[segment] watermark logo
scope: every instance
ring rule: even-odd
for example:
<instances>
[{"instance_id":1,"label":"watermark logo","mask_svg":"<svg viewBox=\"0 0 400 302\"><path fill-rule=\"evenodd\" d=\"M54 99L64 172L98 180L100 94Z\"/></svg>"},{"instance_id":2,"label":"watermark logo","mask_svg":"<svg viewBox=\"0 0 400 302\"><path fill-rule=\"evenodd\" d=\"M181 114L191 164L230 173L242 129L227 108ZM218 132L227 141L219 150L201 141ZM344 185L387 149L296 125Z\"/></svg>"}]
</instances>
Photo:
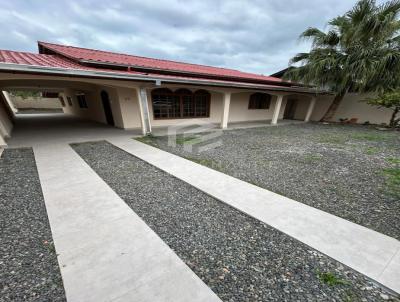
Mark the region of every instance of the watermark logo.
<instances>
[{"instance_id":1,"label":"watermark logo","mask_svg":"<svg viewBox=\"0 0 400 302\"><path fill-rule=\"evenodd\" d=\"M222 145L222 140L218 138L223 134L222 129L219 128L218 125L200 120L194 122L192 121L184 121L174 125L168 127L168 145L174 148L178 145L182 145L185 152L196 152L198 153L218 147Z\"/></svg>"}]
</instances>

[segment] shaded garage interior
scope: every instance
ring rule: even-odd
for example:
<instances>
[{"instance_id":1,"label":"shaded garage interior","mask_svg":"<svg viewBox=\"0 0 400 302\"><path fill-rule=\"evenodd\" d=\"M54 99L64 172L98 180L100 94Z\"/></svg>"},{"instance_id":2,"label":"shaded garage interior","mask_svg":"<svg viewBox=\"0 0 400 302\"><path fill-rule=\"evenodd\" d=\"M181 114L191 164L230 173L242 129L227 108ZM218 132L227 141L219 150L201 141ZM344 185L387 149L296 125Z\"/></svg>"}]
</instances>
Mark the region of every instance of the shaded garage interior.
<instances>
[{"instance_id":1,"label":"shaded garage interior","mask_svg":"<svg viewBox=\"0 0 400 302\"><path fill-rule=\"evenodd\" d=\"M137 91L133 88L108 85L99 85L99 79L94 83L89 79L54 80L47 76L14 74L16 75L0 74L0 144L3 148L7 145L29 146L42 139L43 135L49 135L48 138L62 136L80 137L89 139L95 137L97 131L100 137L106 136L108 132L113 133L121 131L127 134L126 130L133 134L138 135L142 133ZM47 104L54 101L54 109L59 106L61 110L45 112L39 108L38 113L31 109L29 113L23 110L18 111L13 104L13 97L7 91L19 91L57 94L57 98L46 98ZM1 79L2 75L6 79Z\"/></svg>"}]
</instances>

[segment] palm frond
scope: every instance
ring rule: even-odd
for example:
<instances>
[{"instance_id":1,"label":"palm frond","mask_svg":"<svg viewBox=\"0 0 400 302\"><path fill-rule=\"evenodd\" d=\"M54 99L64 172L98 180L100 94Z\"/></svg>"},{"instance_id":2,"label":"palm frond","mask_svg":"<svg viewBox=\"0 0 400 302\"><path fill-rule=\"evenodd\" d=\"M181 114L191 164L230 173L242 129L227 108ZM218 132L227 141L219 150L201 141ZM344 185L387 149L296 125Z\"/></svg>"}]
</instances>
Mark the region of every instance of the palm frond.
<instances>
[{"instance_id":1,"label":"palm frond","mask_svg":"<svg viewBox=\"0 0 400 302\"><path fill-rule=\"evenodd\" d=\"M293 69L286 76L294 80L299 80L305 83L321 86L327 85L337 92L342 93L351 88L356 91L362 92L367 91L381 91L385 89L393 89L393 87L400 86L400 23L398 19L400 12L400 0L393 0L381 5L377 6L374 0L360 0L349 12L333 19L328 23L329 27L327 33L316 28L308 28L299 38L311 40L313 45L308 53L299 53L290 60L291 67L295 64L297 68Z\"/></svg>"}]
</instances>

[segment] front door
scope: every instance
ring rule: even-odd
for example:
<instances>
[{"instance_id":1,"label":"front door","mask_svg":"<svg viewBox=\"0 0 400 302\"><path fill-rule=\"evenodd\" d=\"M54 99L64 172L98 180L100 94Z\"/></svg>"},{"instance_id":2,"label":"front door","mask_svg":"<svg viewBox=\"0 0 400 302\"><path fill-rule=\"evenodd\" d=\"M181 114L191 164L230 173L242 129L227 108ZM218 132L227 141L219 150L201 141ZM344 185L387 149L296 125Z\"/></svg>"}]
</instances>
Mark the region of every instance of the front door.
<instances>
[{"instance_id":1,"label":"front door","mask_svg":"<svg viewBox=\"0 0 400 302\"><path fill-rule=\"evenodd\" d=\"M107 92L106 91L102 91L101 93L101 97L104 111L107 123L108 124L114 126L114 121L111 106L110 100Z\"/></svg>"},{"instance_id":2,"label":"front door","mask_svg":"<svg viewBox=\"0 0 400 302\"><path fill-rule=\"evenodd\" d=\"M295 115L295 113L297 105L297 100L295 99L288 99L286 105L283 118L286 119L294 119Z\"/></svg>"}]
</instances>

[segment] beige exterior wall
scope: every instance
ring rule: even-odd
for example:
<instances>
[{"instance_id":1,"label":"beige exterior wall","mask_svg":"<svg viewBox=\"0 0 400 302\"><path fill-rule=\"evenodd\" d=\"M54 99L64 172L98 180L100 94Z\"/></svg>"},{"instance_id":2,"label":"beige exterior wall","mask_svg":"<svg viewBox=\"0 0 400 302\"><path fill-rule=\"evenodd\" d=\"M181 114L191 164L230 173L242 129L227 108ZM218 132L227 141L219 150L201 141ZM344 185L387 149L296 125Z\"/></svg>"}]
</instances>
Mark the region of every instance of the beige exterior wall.
<instances>
[{"instance_id":1,"label":"beige exterior wall","mask_svg":"<svg viewBox=\"0 0 400 302\"><path fill-rule=\"evenodd\" d=\"M65 104L63 108L64 113L70 114L78 117L95 121L103 123L106 123L105 117L103 111L100 100L100 97L97 95L95 90L85 90L81 89L77 90L68 88L60 95L64 98ZM76 94L80 92L85 93L88 108L80 108L77 99ZM70 97L72 101L72 106L70 106L67 100L67 97Z\"/></svg>"},{"instance_id":2,"label":"beige exterior wall","mask_svg":"<svg viewBox=\"0 0 400 302\"><path fill-rule=\"evenodd\" d=\"M106 124L106 120L101 98L101 93L103 90L107 92L109 97L114 121L116 127L126 129L131 129L140 128L141 126L138 102L136 89L132 88L126 88L102 86L95 86L97 87L78 90L74 89L66 89L62 94L65 101L64 113L71 114L83 118ZM79 92L85 93L88 108L80 108L76 96ZM67 95L72 98L72 106L69 106L67 99Z\"/></svg>"},{"instance_id":3,"label":"beige exterior wall","mask_svg":"<svg viewBox=\"0 0 400 302\"><path fill-rule=\"evenodd\" d=\"M139 106L138 93L138 89L130 88L118 88L117 90L118 96L118 100L121 112L121 116L123 125L123 128L128 129L134 129L141 128L140 111Z\"/></svg>"},{"instance_id":4,"label":"beige exterior wall","mask_svg":"<svg viewBox=\"0 0 400 302\"><path fill-rule=\"evenodd\" d=\"M103 123L106 123L105 115L102 103L101 97L101 93L104 89L108 94L111 106L111 109L114 121L116 127L120 128L124 128L124 127L121 110L121 105L120 107L118 92L116 88L109 87L105 86L106 87L97 86L95 91L94 94L96 101L96 107Z\"/></svg>"},{"instance_id":5,"label":"beige exterior wall","mask_svg":"<svg viewBox=\"0 0 400 302\"><path fill-rule=\"evenodd\" d=\"M292 96L287 96L287 99L291 99L292 98L298 100L298 102L296 110L294 115L294 119L299 120L304 120L306 116L308 108L309 108L312 96L302 95L290 95ZM315 107L314 110L315 112Z\"/></svg>"},{"instance_id":6,"label":"beige exterior wall","mask_svg":"<svg viewBox=\"0 0 400 302\"><path fill-rule=\"evenodd\" d=\"M335 115L335 120L339 120L341 118L357 118L359 123L369 122L374 124L387 123L389 122L392 112L391 110L384 108L380 108L374 107L363 102L366 98L371 97L371 95L363 94L347 94L345 98L342 103L339 107L337 112Z\"/></svg>"},{"instance_id":7,"label":"beige exterior wall","mask_svg":"<svg viewBox=\"0 0 400 302\"><path fill-rule=\"evenodd\" d=\"M250 95L254 92L243 92L241 93L236 93L232 94L231 99L229 114L229 118L228 122L235 122L254 121L271 120L272 118L276 103L277 96L272 96L271 104L269 109L248 109ZM284 110L286 103L286 98L284 98L279 115L279 119L282 119Z\"/></svg>"},{"instance_id":8,"label":"beige exterior wall","mask_svg":"<svg viewBox=\"0 0 400 302\"><path fill-rule=\"evenodd\" d=\"M17 96L11 96L11 100L14 105L17 109L61 109L62 107L60 102L58 98L50 98L34 97L24 98Z\"/></svg>"},{"instance_id":9,"label":"beige exterior wall","mask_svg":"<svg viewBox=\"0 0 400 302\"><path fill-rule=\"evenodd\" d=\"M388 123L392 114L391 110L383 108L379 108L369 105L361 101L373 95L369 94L360 94L349 93L345 97L339 107L335 115L334 116L333 121L338 121L342 118L357 118L359 123L369 122L375 124ZM313 113L311 119L318 122L326 111L333 100L333 96L319 96Z\"/></svg>"}]
</instances>

